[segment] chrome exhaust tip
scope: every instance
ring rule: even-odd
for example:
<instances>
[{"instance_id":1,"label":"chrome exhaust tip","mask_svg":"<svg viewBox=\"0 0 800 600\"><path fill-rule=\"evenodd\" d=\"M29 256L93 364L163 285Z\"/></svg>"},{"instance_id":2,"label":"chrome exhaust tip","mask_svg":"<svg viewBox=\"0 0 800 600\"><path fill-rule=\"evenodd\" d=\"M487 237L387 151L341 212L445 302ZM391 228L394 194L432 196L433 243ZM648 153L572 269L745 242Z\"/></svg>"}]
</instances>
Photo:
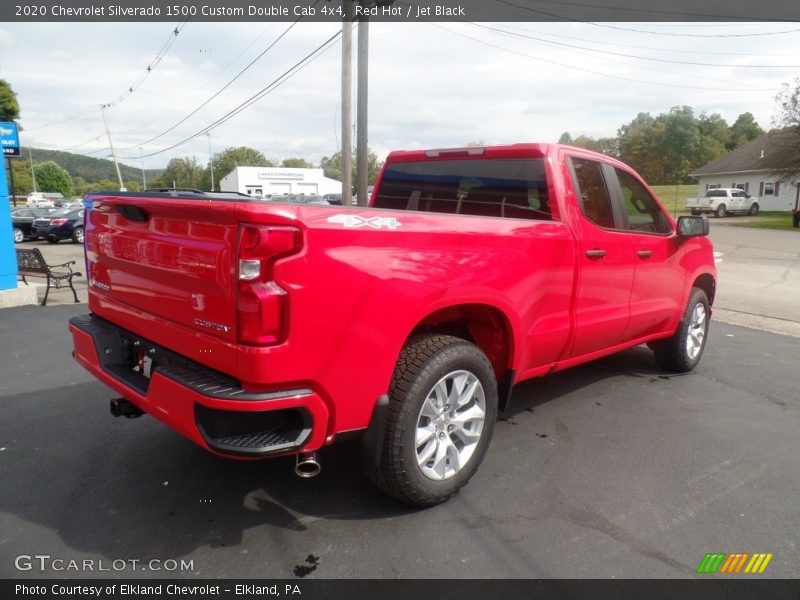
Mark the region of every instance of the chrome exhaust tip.
<instances>
[{"instance_id":1,"label":"chrome exhaust tip","mask_svg":"<svg viewBox=\"0 0 800 600\"><path fill-rule=\"evenodd\" d=\"M312 478L318 475L321 471L321 466L317 459L316 453L308 453L310 454L297 455L295 470L296 475L301 478Z\"/></svg>"}]
</instances>

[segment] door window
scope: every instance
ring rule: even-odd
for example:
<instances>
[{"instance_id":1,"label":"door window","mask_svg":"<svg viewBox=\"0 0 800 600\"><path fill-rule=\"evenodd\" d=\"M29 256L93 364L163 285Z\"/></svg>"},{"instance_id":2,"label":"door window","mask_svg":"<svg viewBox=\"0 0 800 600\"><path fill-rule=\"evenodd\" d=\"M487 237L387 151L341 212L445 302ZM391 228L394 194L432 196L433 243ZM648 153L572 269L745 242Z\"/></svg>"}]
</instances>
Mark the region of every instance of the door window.
<instances>
[{"instance_id":1,"label":"door window","mask_svg":"<svg viewBox=\"0 0 800 600\"><path fill-rule=\"evenodd\" d=\"M642 184L631 174L615 167L616 174L621 188L623 205L627 216L627 225L626 229L631 230L655 233L671 233L671 227L669 222L659 205Z\"/></svg>"},{"instance_id":2,"label":"door window","mask_svg":"<svg viewBox=\"0 0 800 600\"><path fill-rule=\"evenodd\" d=\"M601 163L581 158L573 157L569 159L572 165L581 209L586 218L602 228L614 228L615 226L613 210Z\"/></svg>"}]
</instances>

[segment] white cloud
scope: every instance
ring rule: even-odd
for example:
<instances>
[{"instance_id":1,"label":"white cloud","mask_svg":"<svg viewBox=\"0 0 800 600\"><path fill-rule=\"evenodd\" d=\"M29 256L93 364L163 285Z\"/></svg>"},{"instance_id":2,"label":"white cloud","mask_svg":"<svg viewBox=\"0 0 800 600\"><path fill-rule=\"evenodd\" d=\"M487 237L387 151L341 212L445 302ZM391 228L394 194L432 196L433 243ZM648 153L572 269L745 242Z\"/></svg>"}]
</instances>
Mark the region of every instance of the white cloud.
<instances>
[{"instance_id":1,"label":"white cloud","mask_svg":"<svg viewBox=\"0 0 800 600\"><path fill-rule=\"evenodd\" d=\"M678 105L690 105L698 112L719 113L731 124L740 112L751 111L763 128L769 126L775 109L773 95L783 82L790 81L797 70L776 67L752 68L741 66L795 64L800 53L800 36L796 33L746 38L713 36L784 30L782 24L623 24L623 30L576 23L522 23L486 26L551 41L544 43L465 24L372 24L370 43L370 144L382 155L392 149L426 146L455 146L480 139L490 142L555 141L564 130L574 135L611 136L640 112L660 113ZM98 105L127 97L106 112L120 156L137 165L140 145L178 122L217 91L290 25L286 23L188 23L146 81L129 97L126 90L142 77L148 64L169 37L173 24L0 24L0 76L10 82L18 94L22 109L23 143L44 147L107 154ZM336 151L340 138L340 48L337 44L281 87L211 133L214 152L229 146L251 145L273 158L300 156L315 161ZM144 146L144 153L154 152L198 132L268 84L337 29L333 23L299 24L225 91L180 126ZM148 166L163 166L171 157L193 155L207 161L208 139L204 136L146 160ZM723 65L711 66L666 63L593 52L585 48L652 58ZM692 37L637 33L631 28L667 33L693 33Z\"/></svg>"}]
</instances>

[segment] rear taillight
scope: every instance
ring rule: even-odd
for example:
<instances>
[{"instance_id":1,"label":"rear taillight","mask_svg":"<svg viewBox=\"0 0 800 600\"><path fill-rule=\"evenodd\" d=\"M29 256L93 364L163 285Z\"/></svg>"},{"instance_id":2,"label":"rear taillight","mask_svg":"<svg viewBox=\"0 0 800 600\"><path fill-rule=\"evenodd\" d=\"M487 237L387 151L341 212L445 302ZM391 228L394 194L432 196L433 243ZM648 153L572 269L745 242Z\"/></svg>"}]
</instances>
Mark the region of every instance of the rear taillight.
<instances>
[{"instance_id":1,"label":"rear taillight","mask_svg":"<svg viewBox=\"0 0 800 600\"><path fill-rule=\"evenodd\" d=\"M65 218L56 218L58 219L53 219L50 221L50 225L53 226L60 226L66 224L69 220Z\"/></svg>"},{"instance_id":2,"label":"rear taillight","mask_svg":"<svg viewBox=\"0 0 800 600\"><path fill-rule=\"evenodd\" d=\"M274 279L273 268L276 261L299 251L303 245L301 231L295 227L281 226L241 225L239 232L238 278L238 338L243 343L257 345L270 345L284 342L288 331L289 294Z\"/></svg>"}]
</instances>

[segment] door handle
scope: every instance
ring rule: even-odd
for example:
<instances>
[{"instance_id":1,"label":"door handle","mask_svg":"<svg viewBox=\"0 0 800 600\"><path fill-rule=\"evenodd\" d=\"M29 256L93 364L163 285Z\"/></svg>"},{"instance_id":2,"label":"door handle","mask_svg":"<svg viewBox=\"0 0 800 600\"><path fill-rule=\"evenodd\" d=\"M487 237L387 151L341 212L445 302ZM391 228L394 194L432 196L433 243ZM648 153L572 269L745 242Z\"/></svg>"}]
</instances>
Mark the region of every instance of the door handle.
<instances>
[{"instance_id":1,"label":"door handle","mask_svg":"<svg viewBox=\"0 0 800 600\"><path fill-rule=\"evenodd\" d=\"M643 259L650 258L652 255L652 251L647 249L641 249L637 251L638 258L639 257Z\"/></svg>"},{"instance_id":2,"label":"door handle","mask_svg":"<svg viewBox=\"0 0 800 600\"><path fill-rule=\"evenodd\" d=\"M588 258L593 259L601 259L606 255L606 251L604 249L594 248L596 249L587 250L585 254Z\"/></svg>"}]
</instances>

